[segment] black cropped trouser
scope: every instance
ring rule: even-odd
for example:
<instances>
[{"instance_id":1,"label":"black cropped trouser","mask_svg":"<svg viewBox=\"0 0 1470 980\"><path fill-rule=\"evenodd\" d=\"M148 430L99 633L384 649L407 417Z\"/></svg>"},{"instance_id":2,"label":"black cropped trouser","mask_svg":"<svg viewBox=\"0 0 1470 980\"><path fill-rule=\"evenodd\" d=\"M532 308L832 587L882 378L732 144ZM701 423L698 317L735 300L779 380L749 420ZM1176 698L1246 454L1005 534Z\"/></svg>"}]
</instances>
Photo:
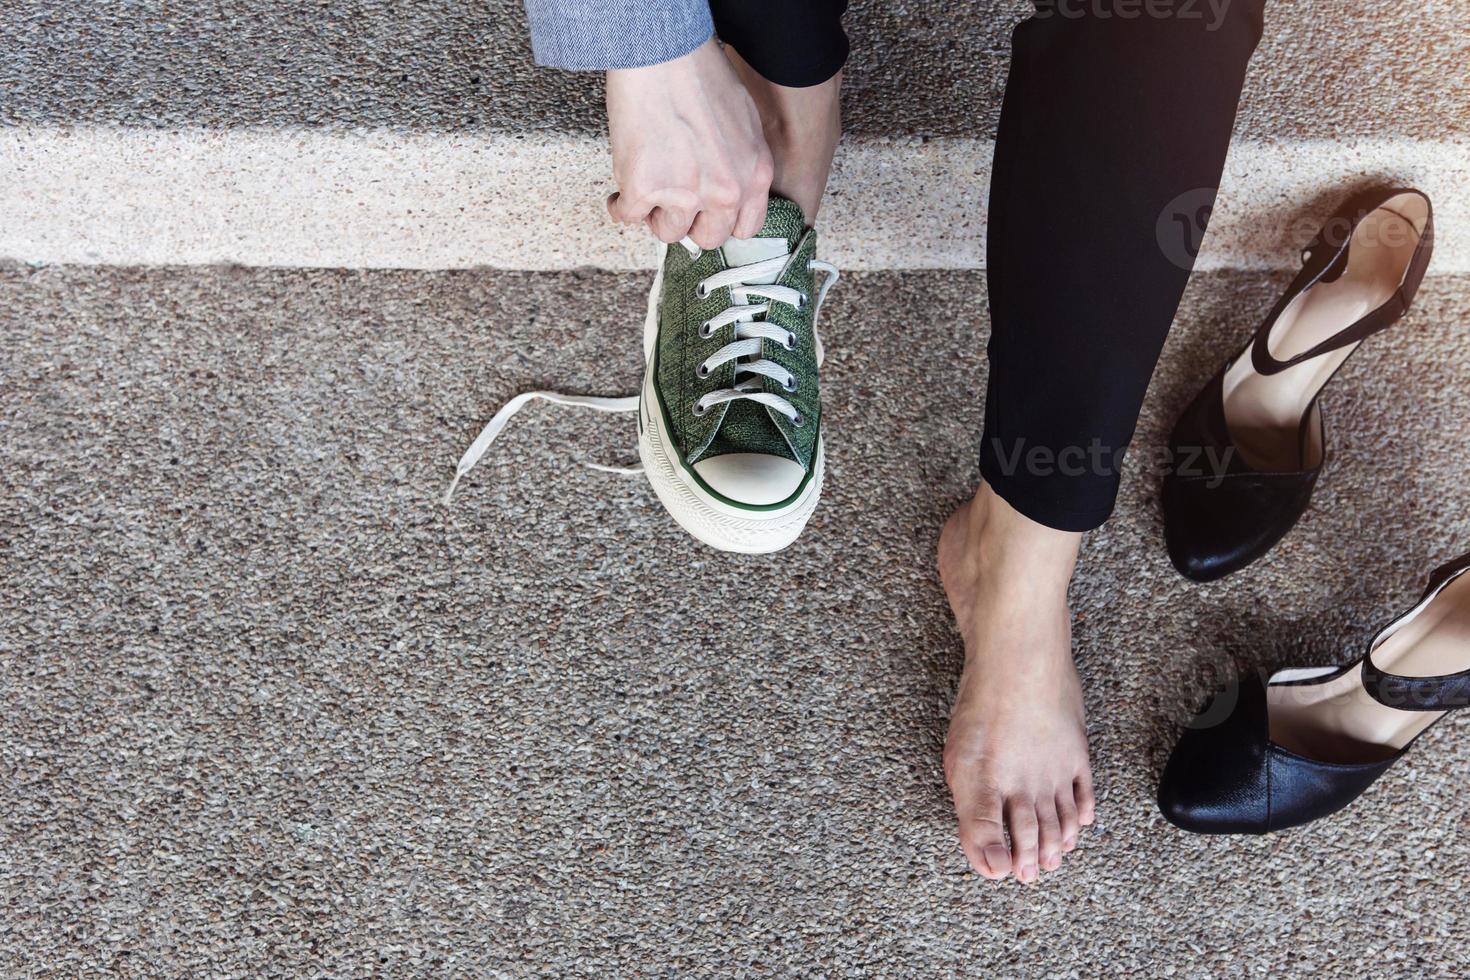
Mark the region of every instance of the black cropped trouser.
<instances>
[{"instance_id":1,"label":"black cropped trouser","mask_svg":"<svg viewBox=\"0 0 1470 980\"><path fill-rule=\"evenodd\" d=\"M981 475L1003 499L1034 521L1062 530L1085 531L1106 521L1115 502L1124 452L1132 437L1146 388L1194 262L1190 238L1201 232L1221 174L1247 64L1261 34L1264 0L1227 0L1214 4L1184 0L1036 0L1036 12L1013 33L1011 67L996 141L989 208L987 276L992 324L980 463ZM840 24L845 0L713 0L716 31L758 71L777 84L809 86L828 79L841 67L849 46Z\"/></svg>"}]
</instances>

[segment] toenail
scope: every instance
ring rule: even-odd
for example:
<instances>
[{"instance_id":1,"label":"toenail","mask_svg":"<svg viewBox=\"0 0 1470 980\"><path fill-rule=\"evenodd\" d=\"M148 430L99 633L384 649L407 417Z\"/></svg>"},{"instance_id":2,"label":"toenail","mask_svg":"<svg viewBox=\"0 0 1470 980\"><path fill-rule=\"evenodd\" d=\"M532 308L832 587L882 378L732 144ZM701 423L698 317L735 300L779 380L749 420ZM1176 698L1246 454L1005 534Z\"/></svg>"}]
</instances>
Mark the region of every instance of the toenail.
<instances>
[{"instance_id":1,"label":"toenail","mask_svg":"<svg viewBox=\"0 0 1470 980\"><path fill-rule=\"evenodd\" d=\"M1069 836L1063 840L1063 847L1070 850L1076 847L1076 841L1075 837Z\"/></svg>"},{"instance_id":2,"label":"toenail","mask_svg":"<svg viewBox=\"0 0 1470 980\"><path fill-rule=\"evenodd\" d=\"M1033 865L1026 865L1021 869L1020 880L1024 883L1028 883L1034 880L1037 875L1037 868Z\"/></svg>"}]
</instances>

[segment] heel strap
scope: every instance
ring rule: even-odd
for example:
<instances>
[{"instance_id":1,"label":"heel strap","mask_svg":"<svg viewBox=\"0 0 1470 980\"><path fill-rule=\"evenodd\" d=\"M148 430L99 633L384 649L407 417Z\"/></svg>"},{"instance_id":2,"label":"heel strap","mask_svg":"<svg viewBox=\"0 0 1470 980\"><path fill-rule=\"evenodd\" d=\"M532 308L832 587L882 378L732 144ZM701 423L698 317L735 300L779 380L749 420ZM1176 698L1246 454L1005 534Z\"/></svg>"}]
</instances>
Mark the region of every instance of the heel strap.
<instances>
[{"instance_id":1,"label":"heel strap","mask_svg":"<svg viewBox=\"0 0 1470 980\"><path fill-rule=\"evenodd\" d=\"M1373 650L1395 630L1405 617L1401 616L1376 636L1362 662L1362 683L1370 695L1380 703L1399 710L1420 711L1446 711L1470 705L1470 670L1445 675L1410 677L1381 671L1373 662ZM1453 580L1470 569L1470 552L1443 565L1432 574L1425 592L1414 611L1421 610Z\"/></svg>"},{"instance_id":2,"label":"heel strap","mask_svg":"<svg viewBox=\"0 0 1470 980\"><path fill-rule=\"evenodd\" d=\"M1371 655L1363 661L1362 682L1369 694L1377 701L1391 708L1408 711L1447 711L1470 706L1470 671L1447 675L1412 677L1390 674L1379 670L1372 664Z\"/></svg>"},{"instance_id":3,"label":"heel strap","mask_svg":"<svg viewBox=\"0 0 1470 980\"><path fill-rule=\"evenodd\" d=\"M1261 375L1276 374L1326 353L1357 343L1389 327L1402 318L1411 306L1424 277L1432 251L1433 235L1433 213L1426 195L1411 189L1393 189L1354 199L1327 223L1303 253L1304 266L1257 332L1251 346L1252 366ZM1285 360L1276 359L1269 351L1269 337L1280 315L1299 295L1321 282L1334 282L1345 269L1354 232L1363 219L1391 198L1407 192L1424 198L1427 209L1424 227L1402 282L1388 300L1343 330L1306 351ZM1351 213L1347 234L1333 247L1331 232L1344 216L1343 211Z\"/></svg>"}]
</instances>

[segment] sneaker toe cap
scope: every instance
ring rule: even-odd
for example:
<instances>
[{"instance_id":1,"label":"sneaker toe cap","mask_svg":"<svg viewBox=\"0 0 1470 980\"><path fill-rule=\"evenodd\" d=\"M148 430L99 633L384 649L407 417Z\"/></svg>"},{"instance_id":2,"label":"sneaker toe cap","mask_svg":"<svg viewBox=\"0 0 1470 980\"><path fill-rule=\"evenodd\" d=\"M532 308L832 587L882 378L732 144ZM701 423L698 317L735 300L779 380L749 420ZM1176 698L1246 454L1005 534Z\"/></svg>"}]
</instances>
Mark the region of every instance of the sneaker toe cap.
<instances>
[{"instance_id":1,"label":"sneaker toe cap","mask_svg":"<svg viewBox=\"0 0 1470 980\"><path fill-rule=\"evenodd\" d=\"M723 496L746 505L761 506L781 503L791 497L797 490L806 476L806 469L800 463L783 457L754 453L733 453L708 458L695 463L693 469L710 488Z\"/></svg>"}]
</instances>

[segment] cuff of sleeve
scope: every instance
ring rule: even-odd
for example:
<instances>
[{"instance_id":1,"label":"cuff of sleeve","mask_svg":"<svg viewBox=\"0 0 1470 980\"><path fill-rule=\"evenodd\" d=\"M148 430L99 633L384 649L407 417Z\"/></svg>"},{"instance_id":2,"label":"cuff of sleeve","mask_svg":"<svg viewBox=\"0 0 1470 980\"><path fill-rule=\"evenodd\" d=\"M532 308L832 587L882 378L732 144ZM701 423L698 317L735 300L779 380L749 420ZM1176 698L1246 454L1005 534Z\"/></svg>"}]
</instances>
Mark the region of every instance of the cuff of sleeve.
<instances>
[{"instance_id":1,"label":"cuff of sleeve","mask_svg":"<svg viewBox=\"0 0 1470 980\"><path fill-rule=\"evenodd\" d=\"M714 26L707 2L696 2L657 5L633 2L594 5L574 10L572 5L527 3L534 59L539 66L572 70L606 70L643 67L670 61L690 53L713 36Z\"/></svg>"}]
</instances>

